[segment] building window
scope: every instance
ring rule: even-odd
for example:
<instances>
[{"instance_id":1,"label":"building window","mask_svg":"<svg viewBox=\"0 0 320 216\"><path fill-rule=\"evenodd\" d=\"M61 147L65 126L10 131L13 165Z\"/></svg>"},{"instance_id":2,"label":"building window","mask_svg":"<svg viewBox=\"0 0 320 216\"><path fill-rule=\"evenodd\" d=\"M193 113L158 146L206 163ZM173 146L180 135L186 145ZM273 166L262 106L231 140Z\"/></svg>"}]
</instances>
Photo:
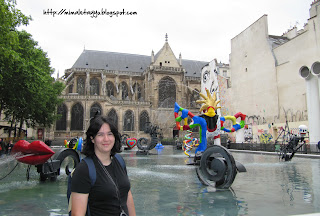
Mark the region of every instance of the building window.
<instances>
[{"instance_id":1,"label":"building window","mask_svg":"<svg viewBox=\"0 0 320 216\"><path fill-rule=\"evenodd\" d=\"M83 130L83 117L84 111L82 105L79 103L78 103L74 105L71 110L71 130Z\"/></svg>"},{"instance_id":2,"label":"building window","mask_svg":"<svg viewBox=\"0 0 320 216\"><path fill-rule=\"evenodd\" d=\"M122 82L121 84L122 96L122 100L129 100L128 87L127 83L126 82Z\"/></svg>"},{"instance_id":3,"label":"building window","mask_svg":"<svg viewBox=\"0 0 320 216\"><path fill-rule=\"evenodd\" d=\"M101 106L97 103L96 103L92 105L90 109L90 119L95 117L97 115L102 115L102 111Z\"/></svg>"},{"instance_id":4,"label":"building window","mask_svg":"<svg viewBox=\"0 0 320 216\"><path fill-rule=\"evenodd\" d=\"M133 90L135 93L137 97L137 100L142 100L142 90L141 86L137 83L136 82L133 86Z\"/></svg>"},{"instance_id":5,"label":"building window","mask_svg":"<svg viewBox=\"0 0 320 216\"><path fill-rule=\"evenodd\" d=\"M231 80L229 79L227 79L227 88L231 88Z\"/></svg>"},{"instance_id":6,"label":"building window","mask_svg":"<svg viewBox=\"0 0 320 216\"><path fill-rule=\"evenodd\" d=\"M145 131L147 121L148 123L149 121L149 116L147 111L143 111L140 115L139 126L139 130L141 131Z\"/></svg>"},{"instance_id":7,"label":"building window","mask_svg":"<svg viewBox=\"0 0 320 216\"><path fill-rule=\"evenodd\" d=\"M80 76L77 80L77 93L80 95L84 95L85 91L85 83L83 78L81 77Z\"/></svg>"},{"instance_id":8,"label":"building window","mask_svg":"<svg viewBox=\"0 0 320 216\"><path fill-rule=\"evenodd\" d=\"M114 84L110 81L109 80L106 84L106 93L108 97L113 96L114 96Z\"/></svg>"},{"instance_id":9,"label":"building window","mask_svg":"<svg viewBox=\"0 0 320 216\"><path fill-rule=\"evenodd\" d=\"M60 104L62 105L58 106L57 113L58 115L62 115L61 116L56 122L56 130L66 130L66 126L67 112L67 108L65 104Z\"/></svg>"},{"instance_id":10,"label":"building window","mask_svg":"<svg viewBox=\"0 0 320 216\"><path fill-rule=\"evenodd\" d=\"M132 111L131 110L127 110L129 111L126 111L124 115L124 119L123 130L126 131L134 131L134 115Z\"/></svg>"},{"instance_id":11,"label":"building window","mask_svg":"<svg viewBox=\"0 0 320 216\"><path fill-rule=\"evenodd\" d=\"M73 84L70 84L69 87L69 93L72 93L73 91Z\"/></svg>"},{"instance_id":12,"label":"building window","mask_svg":"<svg viewBox=\"0 0 320 216\"><path fill-rule=\"evenodd\" d=\"M116 112L115 109L111 109L107 116L114 124L117 128L118 126L118 117Z\"/></svg>"},{"instance_id":13,"label":"building window","mask_svg":"<svg viewBox=\"0 0 320 216\"><path fill-rule=\"evenodd\" d=\"M175 82L172 78L168 77L164 77L166 78L162 78L159 82L159 98L158 107L165 108L173 108L176 100L176 86Z\"/></svg>"},{"instance_id":14,"label":"building window","mask_svg":"<svg viewBox=\"0 0 320 216\"><path fill-rule=\"evenodd\" d=\"M99 80L96 78L92 78L90 81L90 95L99 95Z\"/></svg>"},{"instance_id":15,"label":"building window","mask_svg":"<svg viewBox=\"0 0 320 216\"><path fill-rule=\"evenodd\" d=\"M223 76L226 77L227 77L227 70L223 70Z\"/></svg>"}]
</instances>

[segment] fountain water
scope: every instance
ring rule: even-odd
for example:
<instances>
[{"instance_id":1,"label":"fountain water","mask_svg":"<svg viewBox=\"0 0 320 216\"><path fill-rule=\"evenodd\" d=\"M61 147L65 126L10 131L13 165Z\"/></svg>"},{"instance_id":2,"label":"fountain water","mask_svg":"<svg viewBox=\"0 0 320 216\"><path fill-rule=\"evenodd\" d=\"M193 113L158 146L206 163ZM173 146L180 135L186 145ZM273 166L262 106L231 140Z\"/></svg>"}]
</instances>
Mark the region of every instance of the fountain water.
<instances>
[{"instance_id":1,"label":"fountain water","mask_svg":"<svg viewBox=\"0 0 320 216\"><path fill-rule=\"evenodd\" d=\"M152 154L145 156L136 155L136 149L122 152L121 154L126 162L129 176L131 180L131 188L134 197L137 215L155 215L159 216L178 215L219 215L289 215L304 214L320 212L320 208L318 204L320 200L320 160L296 157L290 162L280 162L277 155L268 155L233 152L234 159L243 162L247 169L247 173L240 178L236 178L230 189L215 189L201 184L195 173L195 166L185 166L188 160L182 150L177 150L172 146L165 146L162 150L152 149ZM57 177L57 181L40 182L38 173L34 169L30 170L30 181L25 180L26 164L19 163L13 173L0 182L0 215L12 216L21 215L39 215L50 216L67 215L67 200L66 196L67 182L67 175L63 173ZM0 165L1 174L16 165L16 159Z\"/></svg>"}]
</instances>

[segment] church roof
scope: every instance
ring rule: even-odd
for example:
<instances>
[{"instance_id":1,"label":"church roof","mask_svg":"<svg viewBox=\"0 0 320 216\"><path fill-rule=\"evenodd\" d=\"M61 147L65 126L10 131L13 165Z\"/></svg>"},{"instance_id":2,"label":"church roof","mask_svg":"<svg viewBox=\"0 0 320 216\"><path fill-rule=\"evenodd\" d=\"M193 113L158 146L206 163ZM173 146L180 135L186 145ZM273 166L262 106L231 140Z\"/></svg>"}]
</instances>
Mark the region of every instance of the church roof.
<instances>
[{"instance_id":1,"label":"church roof","mask_svg":"<svg viewBox=\"0 0 320 216\"><path fill-rule=\"evenodd\" d=\"M97 69L114 70L132 72L143 72L151 63L151 56L113 52L104 51L88 50L84 50L71 68L82 68ZM190 60L186 60L182 59L182 66L186 71L185 76L200 77L201 75L201 68L210 62Z\"/></svg>"},{"instance_id":2,"label":"church roof","mask_svg":"<svg viewBox=\"0 0 320 216\"><path fill-rule=\"evenodd\" d=\"M134 54L129 54L113 52L102 51L90 50L84 50L79 57L72 67L73 68L83 68L96 69L115 70L124 71L139 72L143 72L150 64L151 60L151 56L138 55Z\"/></svg>"},{"instance_id":3,"label":"church roof","mask_svg":"<svg viewBox=\"0 0 320 216\"><path fill-rule=\"evenodd\" d=\"M208 64L210 63L208 62L200 61L190 60L186 60L182 59L182 63L183 69L184 67L186 71L185 75L191 77L201 77L201 72L202 68Z\"/></svg>"}]
</instances>

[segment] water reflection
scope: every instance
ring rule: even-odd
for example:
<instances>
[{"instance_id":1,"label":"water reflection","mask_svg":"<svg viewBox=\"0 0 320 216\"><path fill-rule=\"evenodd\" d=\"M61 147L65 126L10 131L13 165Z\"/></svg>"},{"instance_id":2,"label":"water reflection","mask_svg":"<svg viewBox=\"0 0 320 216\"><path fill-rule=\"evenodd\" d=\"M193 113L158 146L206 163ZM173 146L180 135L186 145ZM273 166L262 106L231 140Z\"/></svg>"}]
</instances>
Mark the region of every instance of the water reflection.
<instances>
[{"instance_id":1,"label":"water reflection","mask_svg":"<svg viewBox=\"0 0 320 216\"><path fill-rule=\"evenodd\" d=\"M176 151L172 150L173 154L168 155L168 151L163 150L160 155L133 157L125 157L130 164L132 159L137 162L136 167L129 167L129 172L132 183L132 189L136 200L139 200L135 203L137 210L137 215L212 215L213 210L216 215L237 215L241 212L246 212L247 205L243 199L237 200L235 193L232 189L228 190L220 190L216 191L215 188L204 187L197 178L195 172L195 167L186 165L187 157L180 151Z\"/></svg>"},{"instance_id":2,"label":"water reflection","mask_svg":"<svg viewBox=\"0 0 320 216\"><path fill-rule=\"evenodd\" d=\"M247 167L248 171L247 175L237 179L233 186L234 190L238 191L238 196L245 197L248 204L248 215L270 215L270 211L275 215L285 215L302 214L319 212L320 208L315 206L315 201L314 197L319 197L319 191L320 181L312 181L319 171L320 166L315 165L319 164L319 160L313 159L308 159L295 157L292 161L288 162L279 161L278 157L270 155L236 154L236 158L247 159L245 165ZM311 168L317 166L316 170ZM268 205L264 205L267 201Z\"/></svg>"},{"instance_id":3,"label":"water reflection","mask_svg":"<svg viewBox=\"0 0 320 216\"><path fill-rule=\"evenodd\" d=\"M309 184L306 179L306 177L302 175L296 167L289 163L286 169L282 169L283 174L283 183L281 184L283 192L287 193L288 197L289 195L290 204L293 203L294 199L294 192L301 192L304 194L310 194L309 192L310 188Z\"/></svg>"}]
</instances>

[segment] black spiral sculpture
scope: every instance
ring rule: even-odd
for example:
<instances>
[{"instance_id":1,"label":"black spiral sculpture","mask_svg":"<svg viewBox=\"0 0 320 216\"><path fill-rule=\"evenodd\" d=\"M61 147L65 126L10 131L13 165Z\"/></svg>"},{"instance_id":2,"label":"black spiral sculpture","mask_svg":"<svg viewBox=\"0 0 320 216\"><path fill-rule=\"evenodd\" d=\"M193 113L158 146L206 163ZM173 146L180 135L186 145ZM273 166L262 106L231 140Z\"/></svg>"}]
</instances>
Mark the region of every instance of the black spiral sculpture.
<instances>
[{"instance_id":1,"label":"black spiral sculpture","mask_svg":"<svg viewBox=\"0 0 320 216\"><path fill-rule=\"evenodd\" d=\"M237 172L246 172L245 167L241 164L235 161L232 155L229 150L222 146L214 145L206 149L203 153L201 157L199 167L196 168L196 172L199 179L203 184L209 186L213 186L217 188L229 188L232 184L236 176Z\"/></svg>"},{"instance_id":2,"label":"black spiral sculpture","mask_svg":"<svg viewBox=\"0 0 320 216\"><path fill-rule=\"evenodd\" d=\"M151 122L146 122L144 132L151 135L151 140L149 143L147 138L140 138L137 142L137 146L139 150L138 150L136 154L143 155L148 155L150 150L151 150L156 147L157 143L158 144L162 137L161 128L160 130L159 126L152 125Z\"/></svg>"}]
</instances>

